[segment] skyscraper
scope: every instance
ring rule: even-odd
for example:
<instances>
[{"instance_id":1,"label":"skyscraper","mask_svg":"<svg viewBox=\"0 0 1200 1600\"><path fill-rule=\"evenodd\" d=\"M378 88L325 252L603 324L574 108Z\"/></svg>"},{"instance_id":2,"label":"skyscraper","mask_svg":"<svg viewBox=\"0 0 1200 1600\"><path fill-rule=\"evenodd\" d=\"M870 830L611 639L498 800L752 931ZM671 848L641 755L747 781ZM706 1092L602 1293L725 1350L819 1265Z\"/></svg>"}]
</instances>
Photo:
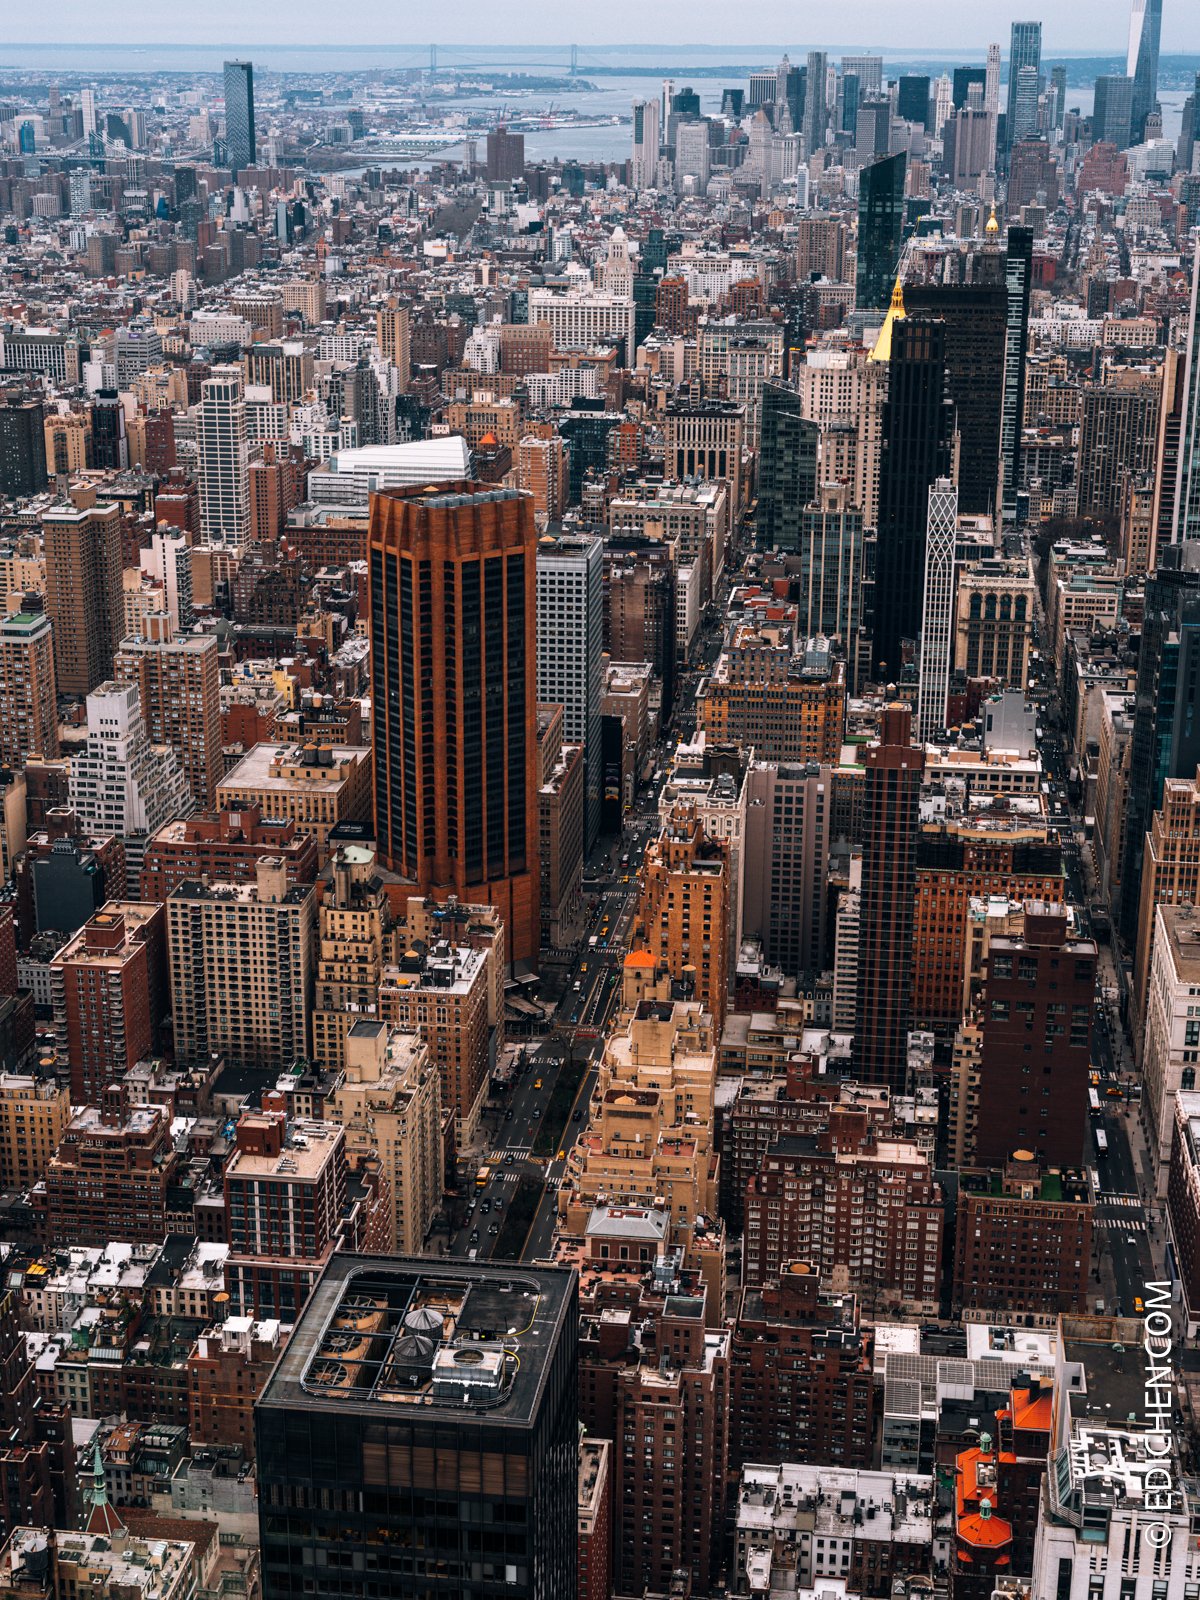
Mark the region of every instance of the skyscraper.
<instances>
[{"instance_id":1,"label":"skyscraper","mask_svg":"<svg viewBox=\"0 0 1200 1600\"><path fill-rule=\"evenodd\" d=\"M115 680L136 683L151 743L174 747L198 808L206 809L215 805L217 786L226 772L223 762L217 638L213 635L175 633L169 612L143 615L140 634L125 639L117 650L113 670Z\"/></svg>"},{"instance_id":2,"label":"skyscraper","mask_svg":"<svg viewBox=\"0 0 1200 1600\"><path fill-rule=\"evenodd\" d=\"M656 182L659 155L661 119L660 103L656 100L634 102L633 108L632 150L630 168L630 184L634 189L651 188Z\"/></svg>"},{"instance_id":3,"label":"skyscraper","mask_svg":"<svg viewBox=\"0 0 1200 1600\"><path fill-rule=\"evenodd\" d=\"M1144 139L1146 118L1157 106L1158 88L1159 50L1162 14L1162 0L1132 0L1126 71L1132 83L1131 138L1133 143L1140 143Z\"/></svg>"},{"instance_id":4,"label":"skyscraper","mask_svg":"<svg viewBox=\"0 0 1200 1600\"><path fill-rule=\"evenodd\" d=\"M1174 503L1174 519L1171 537L1174 543L1200 540L1200 271L1193 271L1190 314L1188 327L1177 455L1178 459Z\"/></svg>"},{"instance_id":5,"label":"skyscraper","mask_svg":"<svg viewBox=\"0 0 1200 1600\"><path fill-rule=\"evenodd\" d=\"M951 481L941 477L929 488L918 698L918 740L923 743L930 741L946 726L947 700L954 631L954 562L959 492Z\"/></svg>"},{"instance_id":6,"label":"skyscraper","mask_svg":"<svg viewBox=\"0 0 1200 1600\"><path fill-rule=\"evenodd\" d=\"M257 158L252 63L244 61L226 61L224 65L224 87L227 161L231 169L236 172L243 168L254 166Z\"/></svg>"},{"instance_id":7,"label":"skyscraper","mask_svg":"<svg viewBox=\"0 0 1200 1600\"><path fill-rule=\"evenodd\" d=\"M916 845L924 754L911 746L911 709L905 704L889 704L882 713L879 741L868 748L864 756L863 843L857 1014L854 1042L855 1072L864 1082L887 1084L902 1093L906 1077L908 1031L910 1027Z\"/></svg>"},{"instance_id":8,"label":"skyscraper","mask_svg":"<svg viewBox=\"0 0 1200 1600\"><path fill-rule=\"evenodd\" d=\"M1001 433L1000 485L1003 520L1015 521L1020 480L1020 463L1033 249L1033 230L1013 226L1008 229L1005 262L1005 278L1007 299Z\"/></svg>"},{"instance_id":9,"label":"skyscraper","mask_svg":"<svg viewBox=\"0 0 1200 1600\"><path fill-rule=\"evenodd\" d=\"M935 319L900 317L891 327L889 385L884 417L875 584L874 660L877 673L896 679L900 676L904 641L915 642L921 625L924 557L929 488L938 478L949 476L954 412L946 393L945 323Z\"/></svg>"},{"instance_id":10,"label":"skyscraper","mask_svg":"<svg viewBox=\"0 0 1200 1600\"><path fill-rule=\"evenodd\" d=\"M1012 119L1009 125L1009 137L1010 147L1036 133L1038 125L1038 106L1041 83L1040 74L1034 66L1021 66L1017 74Z\"/></svg>"},{"instance_id":11,"label":"skyscraper","mask_svg":"<svg viewBox=\"0 0 1200 1600\"><path fill-rule=\"evenodd\" d=\"M856 306L860 309L882 309L886 307L899 262L903 228L906 155L902 152L878 160L863 169L859 176Z\"/></svg>"},{"instance_id":12,"label":"skyscraper","mask_svg":"<svg viewBox=\"0 0 1200 1600\"><path fill-rule=\"evenodd\" d=\"M930 100L930 80L929 75L907 74L901 76L898 84L897 115L904 120L924 127L928 121Z\"/></svg>"},{"instance_id":13,"label":"skyscraper","mask_svg":"<svg viewBox=\"0 0 1200 1600\"><path fill-rule=\"evenodd\" d=\"M585 783L585 852L590 850L599 832L601 795L601 702L603 690L603 540L585 533L543 538L537 549L537 700L544 704L562 704L564 738L583 747Z\"/></svg>"},{"instance_id":14,"label":"skyscraper","mask_svg":"<svg viewBox=\"0 0 1200 1600\"><path fill-rule=\"evenodd\" d=\"M760 430L760 462L756 528L757 543L763 548L794 552L800 549L802 510L816 495L819 424L804 417L804 397L796 388L782 380L770 380L763 385Z\"/></svg>"},{"instance_id":15,"label":"skyscraper","mask_svg":"<svg viewBox=\"0 0 1200 1600\"><path fill-rule=\"evenodd\" d=\"M19 769L32 752L52 760L59 752L59 738L51 622L42 611L14 612L0 619L0 765Z\"/></svg>"},{"instance_id":16,"label":"skyscraper","mask_svg":"<svg viewBox=\"0 0 1200 1600\"><path fill-rule=\"evenodd\" d=\"M820 51L809 51L807 57L804 127L807 149L810 156L824 147L828 120L827 92L827 55Z\"/></svg>"},{"instance_id":17,"label":"skyscraper","mask_svg":"<svg viewBox=\"0 0 1200 1600\"><path fill-rule=\"evenodd\" d=\"M486 148L486 175L489 182L501 181L510 183L521 178L524 174L525 156L524 135L520 133L511 133L502 124L487 133Z\"/></svg>"},{"instance_id":18,"label":"skyscraper","mask_svg":"<svg viewBox=\"0 0 1200 1600\"><path fill-rule=\"evenodd\" d=\"M41 399L15 388L0 398L0 496L24 497L34 494L45 487L47 481L44 424L45 411Z\"/></svg>"},{"instance_id":19,"label":"skyscraper","mask_svg":"<svg viewBox=\"0 0 1200 1600\"><path fill-rule=\"evenodd\" d=\"M1027 902L1022 935L990 938L984 998L975 1154L981 1164L1000 1168L1019 1148L1034 1153L1044 1169L1079 1166L1083 1133L1081 1112L1090 1064L1091 1027L1095 1003L1097 948L1092 940L1073 937L1067 907Z\"/></svg>"},{"instance_id":20,"label":"skyscraper","mask_svg":"<svg viewBox=\"0 0 1200 1600\"><path fill-rule=\"evenodd\" d=\"M1158 569L1146 578L1144 613L1137 679L1121 883L1120 914L1122 937L1130 950L1136 941L1144 841L1155 811L1160 806L1167 777L1192 777L1200 763L1200 702L1194 688L1200 668L1200 542L1194 541L1160 550Z\"/></svg>"},{"instance_id":21,"label":"skyscraper","mask_svg":"<svg viewBox=\"0 0 1200 1600\"><path fill-rule=\"evenodd\" d=\"M247 537L250 523L249 455L242 369L233 365L216 367L201 385L201 397L197 412L196 438L202 536L209 544L239 544Z\"/></svg>"},{"instance_id":22,"label":"skyscraper","mask_svg":"<svg viewBox=\"0 0 1200 1600\"><path fill-rule=\"evenodd\" d=\"M53 642L58 693L84 697L108 676L123 620L121 516L117 503L99 501L85 509L57 505L41 517L46 567L46 609L53 625Z\"/></svg>"},{"instance_id":23,"label":"skyscraper","mask_svg":"<svg viewBox=\"0 0 1200 1600\"><path fill-rule=\"evenodd\" d=\"M1131 142L1134 84L1132 78L1124 75L1102 74L1096 78L1092 127L1093 139L1114 144L1119 151L1127 148Z\"/></svg>"},{"instance_id":24,"label":"skyscraper","mask_svg":"<svg viewBox=\"0 0 1200 1600\"><path fill-rule=\"evenodd\" d=\"M1041 35L1042 25L1040 21L1015 21L1012 23L1007 88L1007 110L1006 121L1008 146L1012 146L1017 136L1014 131L1016 121L1018 90L1022 68L1033 67L1035 85L1041 63Z\"/></svg>"},{"instance_id":25,"label":"skyscraper","mask_svg":"<svg viewBox=\"0 0 1200 1600\"><path fill-rule=\"evenodd\" d=\"M539 944L535 532L531 498L508 489L456 482L373 496L368 539L376 836L380 863L413 883L417 892L496 906L507 924L511 961L535 960Z\"/></svg>"},{"instance_id":26,"label":"skyscraper","mask_svg":"<svg viewBox=\"0 0 1200 1600\"><path fill-rule=\"evenodd\" d=\"M255 1410L264 1600L299 1600L311 1591L313 1572L342 1572L362 1562L377 1600L399 1600L419 1593L534 1600L576 1593L577 1415L577 1284L573 1271L336 1253L316 1285ZM417 1551L429 1575L413 1576L411 1551Z\"/></svg>"},{"instance_id":27,"label":"skyscraper","mask_svg":"<svg viewBox=\"0 0 1200 1600\"><path fill-rule=\"evenodd\" d=\"M959 510L965 515L994 514L996 506L1005 367L1007 301L1003 255L990 247L946 260L944 281L904 283L904 301L907 314L933 316L945 323L947 380L960 438L958 475ZM970 281L950 281L952 272L961 264Z\"/></svg>"}]
</instances>

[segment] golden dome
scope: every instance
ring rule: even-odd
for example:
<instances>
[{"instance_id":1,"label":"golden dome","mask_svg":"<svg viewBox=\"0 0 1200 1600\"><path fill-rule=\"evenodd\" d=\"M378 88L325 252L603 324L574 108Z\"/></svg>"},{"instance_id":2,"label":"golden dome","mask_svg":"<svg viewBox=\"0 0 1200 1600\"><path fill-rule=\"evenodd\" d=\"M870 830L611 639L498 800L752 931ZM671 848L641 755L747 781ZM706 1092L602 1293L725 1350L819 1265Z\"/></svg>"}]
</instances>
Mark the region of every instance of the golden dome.
<instances>
[{"instance_id":1,"label":"golden dome","mask_svg":"<svg viewBox=\"0 0 1200 1600\"><path fill-rule=\"evenodd\" d=\"M990 216L985 226L985 234L990 238L994 238L999 234L1000 228L996 215L994 203L991 209Z\"/></svg>"}]
</instances>

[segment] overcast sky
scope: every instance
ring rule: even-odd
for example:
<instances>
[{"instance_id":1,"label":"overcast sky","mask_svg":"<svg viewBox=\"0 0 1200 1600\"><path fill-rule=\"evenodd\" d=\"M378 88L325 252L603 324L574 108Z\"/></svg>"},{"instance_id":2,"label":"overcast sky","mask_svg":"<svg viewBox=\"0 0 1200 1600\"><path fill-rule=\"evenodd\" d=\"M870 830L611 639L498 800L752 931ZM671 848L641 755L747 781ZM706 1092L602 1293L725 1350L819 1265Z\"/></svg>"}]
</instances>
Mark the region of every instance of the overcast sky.
<instances>
[{"instance_id":1,"label":"overcast sky","mask_svg":"<svg viewBox=\"0 0 1200 1600\"><path fill-rule=\"evenodd\" d=\"M684 40L711 45L785 44L804 47L872 46L885 49L981 51L990 39L1002 39L1007 52L1009 24L1014 16L1042 16L1046 50L1087 54L1124 50L1128 26L1129 0L1034 0L1019 11L984 0L861 0L850 6L797 6L793 0L664 0L649 6L642 0L578 0L569 7L556 0L501 1L443 0L431 8L384 0L198 0L155 6L110 0L59 0L51 9L8 3L3 34L9 42L98 42L290 45L334 41L346 44L421 45L427 36L446 46L469 44L676 44ZM1195 0L1164 0L1163 51L1200 51L1200 7Z\"/></svg>"}]
</instances>

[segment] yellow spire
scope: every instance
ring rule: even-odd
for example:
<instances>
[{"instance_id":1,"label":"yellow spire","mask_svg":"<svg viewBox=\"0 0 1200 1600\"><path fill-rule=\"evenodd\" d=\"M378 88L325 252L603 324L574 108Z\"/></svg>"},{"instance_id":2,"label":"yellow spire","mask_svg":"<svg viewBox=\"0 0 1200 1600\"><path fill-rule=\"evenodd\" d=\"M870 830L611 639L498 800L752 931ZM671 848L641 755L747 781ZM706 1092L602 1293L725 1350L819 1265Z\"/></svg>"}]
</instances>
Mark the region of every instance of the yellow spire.
<instances>
[{"instance_id":1,"label":"yellow spire","mask_svg":"<svg viewBox=\"0 0 1200 1600\"><path fill-rule=\"evenodd\" d=\"M902 280L898 275L893 288L889 308L869 359L871 361L886 361L890 360L893 327L896 321L904 318L906 314L903 296Z\"/></svg>"},{"instance_id":2,"label":"yellow spire","mask_svg":"<svg viewBox=\"0 0 1200 1600\"><path fill-rule=\"evenodd\" d=\"M985 233L989 239L994 239L999 233L1000 229L996 214L994 202L991 207L991 211L989 219L985 227Z\"/></svg>"}]
</instances>

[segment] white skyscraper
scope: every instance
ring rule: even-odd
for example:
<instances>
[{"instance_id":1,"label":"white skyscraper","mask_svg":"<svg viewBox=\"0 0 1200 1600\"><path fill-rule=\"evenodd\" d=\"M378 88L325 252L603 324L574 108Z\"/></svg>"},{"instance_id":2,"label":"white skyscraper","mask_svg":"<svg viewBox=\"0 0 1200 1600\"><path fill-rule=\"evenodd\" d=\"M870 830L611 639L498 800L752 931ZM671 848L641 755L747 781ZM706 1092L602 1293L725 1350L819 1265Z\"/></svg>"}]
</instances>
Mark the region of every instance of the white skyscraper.
<instances>
[{"instance_id":1,"label":"white skyscraper","mask_svg":"<svg viewBox=\"0 0 1200 1600\"><path fill-rule=\"evenodd\" d=\"M108 681L87 696L88 737L83 752L72 757L69 778L69 804L85 830L103 835L117 835L125 840L128 893L138 899L140 874L147 836L170 821L188 815L195 807L190 786L172 748L151 745L142 712L138 684Z\"/></svg>"},{"instance_id":2,"label":"white skyscraper","mask_svg":"<svg viewBox=\"0 0 1200 1600\"><path fill-rule=\"evenodd\" d=\"M205 541L214 544L237 544L246 538L250 521L247 432L242 373L240 367L220 366L202 384L201 399L196 409L196 431L201 527Z\"/></svg>"},{"instance_id":3,"label":"white skyscraper","mask_svg":"<svg viewBox=\"0 0 1200 1600\"><path fill-rule=\"evenodd\" d=\"M930 487L928 495L927 533L917 714L917 738L922 743L930 741L945 727L954 624L954 559L958 498L958 488L948 479L940 478Z\"/></svg>"},{"instance_id":4,"label":"white skyscraper","mask_svg":"<svg viewBox=\"0 0 1200 1600\"><path fill-rule=\"evenodd\" d=\"M1001 63L1001 47L999 43L991 43L987 51L984 96L984 108L988 115L988 170L995 171L998 127Z\"/></svg>"},{"instance_id":5,"label":"white skyscraper","mask_svg":"<svg viewBox=\"0 0 1200 1600\"><path fill-rule=\"evenodd\" d=\"M633 103L633 133L631 171L631 186L635 189L652 188L656 185L661 137L661 108L657 99Z\"/></svg>"},{"instance_id":6,"label":"white skyscraper","mask_svg":"<svg viewBox=\"0 0 1200 1600\"><path fill-rule=\"evenodd\" d=\"M601 704L603 689L603 542L593 535L583 534L543 540L537 551L537 689L539 702L563 705L563 738L584 748L585 814L585 847L590 849L599 831L601 792Z\"/></svg>"},{"instance_id":7,"label":"white skyscraper","mask_svg":"<svg viewBox=\"0 0 1200 1600\"><path fill-rule=\"evenodd\" d=\"M84 87L81 91L81 105L83 125L83 133L85 138L98 131L98 121L95 90Z\"/></svg>"}]
</instances>

